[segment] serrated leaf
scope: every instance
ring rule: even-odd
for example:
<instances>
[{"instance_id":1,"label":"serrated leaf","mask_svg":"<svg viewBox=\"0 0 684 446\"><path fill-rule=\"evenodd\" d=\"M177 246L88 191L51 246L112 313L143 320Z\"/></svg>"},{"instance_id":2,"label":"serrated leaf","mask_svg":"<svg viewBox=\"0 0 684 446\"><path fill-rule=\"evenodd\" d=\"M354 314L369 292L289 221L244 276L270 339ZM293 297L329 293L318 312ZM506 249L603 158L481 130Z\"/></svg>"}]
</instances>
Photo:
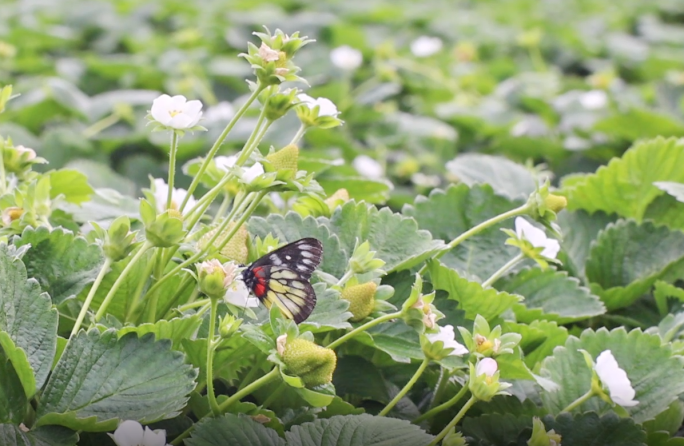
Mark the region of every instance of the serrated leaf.
<instances>
[{"instance_id":1,"label":"serrated leaf","mask_svg":"<svg viewBox=\"0 0 684 446\"><path fill-rule=\"evenodd\" d=\"M676 182L666 181L653 182L656 187L664 191L674 198L678 201L684 203L684 184Z\"/></svg>"},{"instance_id":2,"label":"serrated leaf","mask_svg":"<svg viewBox=\"0 0 684 446\"><path fill-rule=\"evenodd\" d=\"M644 109L638 109L634 108L622 112L613 114L596 122L593 129L614 137L624 139L628 141L633 141L645 138L654 138L660 136L684 136L684 125L677 121L667 114L659 113Z\"/></svg>"},{"instance_id":3,"label":"serrated leaf","mask_svg":"<svg viewBox=\"0 0 684 446\"><path fill-rule=\"evenodd\" d=\"M574 415L565 413L558 415L554 420L551 416L544 417L543 422L546 430L552 430L561 435L563 446L643 446L646 439L646 435L642 428L635 424L634 420L627 418L621 418L612 413L601 416L595 413L586 413Z\"/></svg>"},{"instance_id":4,"label":"serrated leaf","mask_svg":"<svg viewBox=\"0 0 684 446\"><path fill-rule=\"evenodd\" d=\"M93 188L89 185L87 176L79 171L66 169L48 172L50 179L50 198L53 199L61 195L67 202L79 204L89 201L94 192Z\"/></svg>"},{"instance_id":5,"label":"serrated leaf","mask_svg":"<svg viewBox=\"0 0 684 446\"><path fill-rule=\"evenodd\" d=\"M170 349L170 340L154 341L154 335L149 334L139 338L133 332L118 339L115 329L101 333L96 330L81 332L71 340L54 370L42 395L37 412L37 425L59 424L76 430L99 431L113 430L120 420L134 420L148 422L175 416L185 405L188 395L195 385L196 370L184 363L183 355Z\"/></svg>"},{"instance_id":6,"label":"serrated leaf","mask_svg":"<svg viewBox=\"0 0 684 446\"><path fill-rule=\"evenodd\" d=\"M266 427L247 416L240 416L228 413L218 418L208 418L198 424L192 433L190 438L184 441L189 446L223 446L227 445L236 446L285 446L286 442L280 438L275 430Z\"/></svg>"},{"instance_id":7,"label":"serrated leaf","mask_svg":"<svg viewBox=\"0 0 684 446\"><path fill-rule=\"evenodd\" d=\"M52 307L50 297L42 291L35 279L27 279L27 272L22 262L10 256L6 247L0 250L0 309L0 343L9 359L13 362L28 398L33 397L35 391L43 385L49 373L56 350L58 314ZM31 367L27 370L25 359ZM24 352L15 352L15 348Z\"/></svg>"},{"instance_id":8,"label":"serrated leaf","mask_svg":"<svg viewBox=\"0 0 684 446\"><path fill-rule=\"evenodd\" d=\"M510 414L487 414L474 418L469 416L463 420L463 425L462 430L464 434L475 439L474 445L495 445L526 444L520 440L529 439L532 426L532 417L528 415Z\"/></svg>"},{"instance_id":9,"label":"serrated leaf","mask_svg":"<svg viewBox=\"0 0 684 446\"><path fill-rule=\"evenodd\" d=\"M420 340L417 332L402 320L395 320L397 321L380 324L366 331L373 338L373 345L377 348L389 354L395 362L408 363L413 359L422 359L425 357L420 346Z\"/></svg>"},{"instance_id":10,"label":"serrated leaf","mask_svg":"<svg viewBox=\"0 0 684 446\"><path fill-rule=\"evenodd\" d=\"M536 188L535 177L529 169L502 156L495 156L476 153L467 153L459 155L454 159L446 163L446 170L457 180L471 187L477 184L489 184L496 194L513 199L526 199Z\"/></svg>"},{"instance_id":11,"label":"serrated leaf","mask_svg":"<svg viewBox=\"0 0 684 446\"><path fill-rule=\"evenodd\" d=\"M438 261L428 261L428 268L434 289L447 291L450 299L458 302L458 309L465 311L467 319L474 320L478 314L489 321L493 319L520 302L523 297L510 294L506 292L500 292L493 288L482 289L481 284L463 278L454 270L442 264Z\"/></svg>"},{"instance_id":12,"label":"serrated leaf","mask_svg":"<svg viewBox=\"0 0 684 446\"><path fill-rule=\"evenodd\" d=\"M658 137L654 139L636 143L621 158L611 160L607 165L600 168L595 173L573 181L572 185L563 186L563 192L568 199L568 210L583 209L591 213L598 210L641 221L648 206L656 197L664 193L652 183L660 181L684 182L684 170L679 168L684 162L684 139Z\"/></svg>"},{"instance_id":13,"label":"serrated leaf","mask_svg":"<svg viewBox=\"0 0 684 446\"><path fill-rule=\"evenodd\" d=\"M420 228L429 230L434 238L449 242L473 227L491 218L521 205L523 201L513 201L501 196L497 196L490 185L478 185L470 187L464 184L451 186L444 191L436 189L432 191L428 197L418 196L413 205L406 205L403 210L404 214L415 218ZM516 255L518 249L504 244L508 236L499 229L512 227L512 222L503 222L482 231L466 240L442 257L440 261L468 277L475 277L483 280L489 277L509 260Z\"/></svg>"},{"instance_id":14,"label":"serrated leaf","mask_svg":"<svg viewBox=\"0 0 684 446\"><path fill-rule=\"evenodd\" d=\"M0 424L0 443L4 446L76 446L78 439L78 435L71 430L58 426L46 426L33 429L28 432L23 432L19 426L10 424Z\"/></svg>"},{"instance_id":15,"label":"serrated leaf","mask_svg":"<svg viewBox=\"0 0 684 446\"><path fill-rule=\"evenodd\" d=\"M29 405L28 399L24 390L28 386L22 382L19 375L15 369L13 362L5 352L4 346L7 342L11 343L11 339L7 338L0 342L0 422L18 424L22 422L26 416ZM30 380L33 381L33 373L24 355L23 361L24 371L19 373L29 374ZM23 350L16 350L14 354L23 355ZM5 332L0 332L0 336L7 336ZM35 388L35 381L33 385Z\"/></svg>"},{"instance_id":16,"label":"serrated leaf","mask_svg":"<svg viewBox=\"0 0 684 446\"><path fill-rule=\"evenodd\" d=\"M552 413L557 414L590 389L591 372L578 349L584 349L595 359L603 351L610 350L621 368L625 371L636 393L635 400L640 401L636 406L625 408L637 424L652 419L665 410L684 390L684 374L679 357L673 356L670 346L662 343L659 336L644 333L639 330L633 330L628 334L622 327L611 331L602 328L595 332L588 329L583 332L579 339L573 336L568 339L564 347L557 348L552 356L542 362L541 375L554 381L560 387L554 392L542 392L541 396L545 407ZM592 410L601 414L610 409L609 405L597 397L593 397L578 408L583 412ZM656 383L667 383L667 385L656 385Z\"/></svg>"},{"instance_id":17,"label":"serrated leaf","mask_svg":"<svg viewBox=\"0 0 684 446\"><path fill-rule=\"evenodd\" d=\"M540 364L543 359L552 354L555 347L564 345L568 337L568 333L566 327L559 327L556 322L551 322L542 320L538 320L530 323L529 325L520 323L508 322L503 322L504 333L510 332L519 333L521 337L520 347L524 354L524 362L529 368L533 369Z\"/></svg>"},{"instance_id":18,"label":"serrated leaf","mask_svg":"<svg viewBox=\"0 0 684 446\"><path fill-rule=\"evenodd\" d=\"M342 329L351 328L351 324L347 321L354 315L348 311L349 305L349 301L341 299L339 291L329 288L323 283L318 283L313 286L316 293L317 299L316 305L311 315L300 326L300 330L309 331L316 333L327 331L334 329Z\"/></svg>"},{"instance_id":19,"label":"serrated leaf","mask_svg":"<svg viewBox=\"0 0 684 446\"><path fill-rule=\"evenodd\" d=\"M348 192L350 197L358 201L365 201L369 203L384 203L387 199L392 188L392 184L386 180L378 180L361 177L343 176L336 175L332 176L326 175L317 179L317 180L328 196L341 188L345 188Z\"/></svg>"},{"instance_id":20,"label":"serrated leaf","mask_svg":"<svg viewBox=\"0 0 684 446\"><path fill-rule=\"evenodd\" d=\"M619 220L602 231L591 248L586 265L586 275L589 281L596 285L592 285L592 291L600 295L609 310L629 305L649 289L652 285L668 267L684 257L684 232L672 231L665 227L658 227L649 222L639 225L635 221Z\"/></svg>"},{"instance_id":21,"label":"serrated leaf","mask_svg":"<svg viewBox=\"0 0 684 446\"><path fill-rule=\"evenodd\" d=\"M190 339L194 337L202 322L202 318L197 315L187 315L181 318L175 318L168 320L160 320L153 324L147 323L137 326L127 326L117 331L119 338L127 334L133 332L140 337L148 333L153 333L156 340L164 339L168 339L172 341L172 349L181 350L181 341L184 339Z\"/></svg>"},{"instance_id":22,"label":"serrated leaf","mask_svg":"<svg viewBox=\"0 0 684 446\"><path fill-rule=\"evenodd\" d=\"M355 395L365 400L369 399L386 405L390 400L384 378L378 369L374 364L359 356L344 355L339 358L333 377L333 382L339 395ZM363 370L363 374L358 372Z\"/></svg>"},{"instance_id":23,"label":"serrated leaf","mask_svg":"<svg viewBox=\"0 0 684 446\"><path fill-rule=\"evenodd\" d=\"M366 414L358 415L335 416L328 419L320 419L294 427L286 434L287 446L294 446L307 445L332 446L416 446L427 445L432 441L433 437L407 421L383 417L375 417Z\"/></svg>"},{"instance_id":24,"label":"serrated leaf","mask_svg":"<svg viewBox=\"0 0 684 446\"><path fill-rule=\"evenodd\" d=\"M272 214L266 218L252 217L247 224L250 234L264 238L270 233L282 243L290 243L305 237L313 237L321 241L323 246L323 258L319 269L336 277L340 277L344 274L351 253L341 246L339 240L325 225L318 222L312 217L303 218L295 212L289 212L284 216Z\"/></svg>"},{"instance_id":25,"label":"serrated leaf","mask_svg":"<svg viewBox=\"0 0 684 446\"><path fill-rule=\"evenodd\" d=\"M605 308L598 297L592 294L589 289L581 286L578 279L571 277L565 272L561 272L550 269L531 268L522 270L515 275L500 280L494 285L497 289L513 294L524 296L525 300L513 307L518 321L530 323L538 319L557 321L560 325L585 319L605 313Z\"/></svg>"},{"instance_id":26,"label":"serrated leaf","mask_svg":"<svg viewBox=\"0 0 684 446\"><path fill-rule=\"evenodd\" d=\"M104 260L102 250L98 245L90 244L82 237L76 237L71 232L58 228L51 231L44 227L34 228L28 227L14 241L15 246L20 247L26 245L32 246L22 258L29 276L38 280L44 290L50 294L53 302L57 305L81 292L86 285L94 281Z\"/></svg>"}]
</instances>

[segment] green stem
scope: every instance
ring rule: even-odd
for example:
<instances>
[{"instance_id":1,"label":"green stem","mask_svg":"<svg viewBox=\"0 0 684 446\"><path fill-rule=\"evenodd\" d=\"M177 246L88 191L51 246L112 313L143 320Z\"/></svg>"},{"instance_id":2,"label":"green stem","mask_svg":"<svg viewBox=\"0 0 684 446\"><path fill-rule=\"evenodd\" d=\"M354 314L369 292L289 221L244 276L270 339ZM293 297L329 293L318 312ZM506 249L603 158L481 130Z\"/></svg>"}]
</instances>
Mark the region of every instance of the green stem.
<instances>
[{"instance_id":1,"label":"green stem","mask_svg":"<svg viewBox=\"0 0 684 446\"><path fill-rule=\"evenodd\" d=\"M242 390L239 391L219 405L220 412L223 413L227 410L229 406L238 400L249 394L278 377L279 373L277 366L270 372L258 380L253 382ZM179 446L185 438L187 438L197 424L196 423L192 425L177 437L170 443L173 446Z\"/></svg>"},{"instance_id":2,"label":"green stem","mask_svg":"<svg viewBox=\"0 0 684 446\"><path fill-rule=\"evenodd\" d=\"M581 396L573 402L569 404L566 408L561 411L563 412L569 412L576 408L586 401L588 400L595 395L595 391L593 387L587 392Z\"/></svg>"},{"instance_id":3,"label":"green stem","mask_svg":"<svg viewBox=\"0 0 684 446\"><path fill-rule=\"evenodd\" d=\"M437 260L464 241L486 229L493 225L510 218L527 213L531 206L527 203L519 207L503 213L481 223L470 229L454 239L450 243L445 246L433 256L433 260ZM421 268L420 272L421 276L427 269L427 264Z\"/></svg>"},{"instance_id":4,"label":"green stem","mask_svg":"<svg viewBox=\"0 0 684 446\"><path fill-rule=\"evenodd\" d=\"M224 197L220 206L213 218L213 223L217 222L223 217L226 212L231 201L228 193L224 193Z\"/></svg>"},{"instance_id":5,"label":"green stem","mask_svg":"<svg viewBox=\"0 0 684 446\"><path fill-rule=\"evenodd\" d=\"M149 262L146 266L142 276L135 291L134 298L132 299L132 303L127 312L125 317L125 321L130 321L137 310L140 303L142 292L145 285L155 265L155 262ZM158 248L157 254L161 252L161 248ZM138 319L136 316L136 320Z\"/></svg>"},{"instance_id":6,"label":"green stem","mask_svg":"<svg viewBox=\"0 0 684 446\"><path fill-rule=\"evenodd\" d=\"M433 440L428 446L435 446L448 434L451 429L457 425L460 420L464 417L467 412L478 400L472 396L465 404L454 418Z\"/></svg>"},{"instance_id":7,"label":"green stem","mask_svg":"<svg viewBox=\"0 0 684 446\"><path fill-rule=\"evenodd\" d=\"M138 251L133 257L114 283L103 301L93 319L93 322L97 322L105 313L114 296L126 277L132 270L135 265L147 250L153 247L152 243L145 241Z\"/></svg>"},{"instance_id":8,"label":"green stem","mask_svg":"<svg viewBox=\"0 0 684 446\"><path fill-rule=\"evenodd\" d=\"M202 299L191 302L178 307L178 308L175 309L180 313L195 308L203 306L211 301L208 298L206 299Z\"/></svg>"},{"instance_id":9,"label":"green stem","mask_svg":"<svg viewBox=\"0 0 684 446\"><path fill-rule=\"evenodd\" d=\"M469 389L467 384L464 385L455 396L450 399L444 403L433 408L429 410L425 413L411 422L417 424L423 421L431 418L441 412L453 406L459 402L468 391Z\"/></svg>"},{"instance_id":10,"label":"green stem","mask_svg":"<svg viewBox=\"0 0 684 446\"><path fill-rule=\"evenodd\" d=\"M214 416L216 417L220 415L220 409L214 392L213 381L213 358L216 345L214 340L215 336L218 304L219 299L210 299L211 307L209 319L209 330L207 340L207 357L206 368L207 394L211 410Z\"/></svg>"},{"instance_id":11,"label":"green stem","mask_svg":"<svg viewBox=\"0 0 684 446\"><path fill-rule=\"evenodd\" d=\"M513 258L494 273L486 280L481 284L482 288L486 288L490 287L493 283L515 266L522 261L525 257L523 253L519 253L518 255Z\"/></svg>"},{"instance_id":12,"label":"green stem","mask_svg":"<svg viewBox=\"0 0 684 446\"><path fill-rule=\"evenodd\" d=\"M121 120L121 116L117 113L114 113L96 122L84 130L83 129L82 135L85 139L89 139L94 136L108 128L117 123Z\"/></svg>"},{"instance_id":13,"label":"green stem","mask_svg":"<svg viewBox=\"0 0 684 446\"><path fill-rule=\"evenodd\" d=\"M408 392L415 384L430 363L430 359L426 357L420 365L417 370L408 382L402 389L378 415L379 416L386 416L389 412Z\"/></svg>"},{"instance_id":14,"label":"green stem","mask_svg":"<svg viewBox=\"0 0 684 446\"><path fill-rule=\"evenodd\" d=\"M197 187L201 179L223 142L235 125L265 87L259 83L253 92L244 104L238 110L235 115L230 121L219 136L211 148L199 169L197 174L194 177L188 189L188 193L180 206L179 210L182 211L186 205L189 198Z\"/></svg>"},{"instance_id":15,"label":"green stem","mask_svg":"<svg viewBox=\"0 0 684 446\"><path fill-rule=\"evenodd\" d=\"M267 408L280 396L287 386L286 382L281 382L279 386L277 387L275 391L271 392L267 398L263 402L261 405L262 407Z\"/></svg>"},{"instance_id":16,"label":"green stem","mask_svg":"<svg viewBox=\"0 0 684 446\"><path fill-rule=\"evenodd\" d=\"M289 144L297 144L306 132L308 130L308 126L304 125L306 124L301 124L297 132L293 137Z\"/></svg>"},{"instance_id":17,"label":"green stem","mask_svg":"<svg viewBox=\"0 0 684 446\"><path fill-rule=\"evenodd\" d=\"M166 205L166 209L171 209L175 177L175 173L176 157L178 145L178 135L176 131L172 131L171 141L169 155L169 164L168 183L167 181L168 188ZM184 197L187 201L188 196Z\"/></svg>"},{"instance_id":18,"label":"green stem","mask_svg":"<svg viewBox=\"0 0 684 446\"><path fill-rule=\"evenodd\" d=\"M434 407L436 403L438 404L451 376L451 374L446 368L442 367L440 369L440 374L439 379L434 392L430 403L430 407Z\"/></svg>"},{"instance_id":19,"label":"green stem","mask_svg":"<svg viewBox=\"0 0 684 446\"><path fill-rule=\"evenodd\" d=\"M169 313L178 300L182 295L187 290L189 285L194 285L192 279L193 279L191 275L187 274L182 280L180 284L178 285L178 289L159 314L165 315Z\"/></svg>"},{"instance_id":20,"label":"green stem","mask_svg":"<svg viewBox=\"0 0 684 446\"><path fill-rule=\"evenodd\" d=\"M529 47L529 53L533 66L536 71L543 72L547 71L547 68L540 50L539 46Z\"/></svg>"},{"instance_id":21,"label":"green stem","mask_svg":"<svg viewBox=\"0 0 684 446\"><path fill-rule=\"evenodd\" d=\"M4 195L7 189L6 174L4 163L4 143L1 150L0 151L0 195Z\"/></svg>"},{"instance_id":22,"label":"green stem","mask_svg":"<svg viewBox=\"0 0 684 446\"><path fill-rule=\"evenodd\" d=\"M70 339L77 334L85 317L95 295L103 279L110 268L112 261L108 256L104 262L86 298L82 308L77 318L69 338Z\"/></svg>"},{"instance_id":23,"label":"green stem","mask_svg":"<svg viewBox=\"0 0 684 446\"><path fill-rule=\"evenodd\" d=\"M384 315L366 323L347 333L343 336L334 341L326 347L330 349L334 349L343 343L347 341L352 338L358 334L367 330L383 322L388 321L392 319L397 318L402 316L402 312L400 311L398 312L392 313Z\"/></svg>"},{"instance_id":24,"label":"green stem","mask_svg":"<svg viewBox=\"0 0 684 446\"><path fill-rule=\"evenodd\" d=\"M337 287L338 286L342 287L346 281L347 281L353 276L354 272L350 269L341 277L337 283Z\"/></svg>"}]
</instances>

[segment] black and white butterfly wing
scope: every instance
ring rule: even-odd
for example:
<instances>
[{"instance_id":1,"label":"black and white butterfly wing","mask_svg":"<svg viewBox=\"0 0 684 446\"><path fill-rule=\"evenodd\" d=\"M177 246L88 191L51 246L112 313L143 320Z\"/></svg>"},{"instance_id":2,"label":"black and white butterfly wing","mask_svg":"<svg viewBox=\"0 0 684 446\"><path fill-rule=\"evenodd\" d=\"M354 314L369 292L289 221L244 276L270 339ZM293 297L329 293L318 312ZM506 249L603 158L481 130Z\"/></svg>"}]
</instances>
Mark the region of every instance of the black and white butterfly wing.
<instances>
[{"instance_id":1,"label":"black and white butterfly wing","mask_svg":"<svg viewBox=\"0 0 684 446\"><path fill-rule=\"evenodd\" d=\"M275 304L285 316L299 323L307 319L315 307L316 301L316 296L309 280L322 258L322 246L319 240L312 238L304 238L284 246L260 258L243 271L242 275L245 283L268 309Z\"/></svg>"}]
</instances>

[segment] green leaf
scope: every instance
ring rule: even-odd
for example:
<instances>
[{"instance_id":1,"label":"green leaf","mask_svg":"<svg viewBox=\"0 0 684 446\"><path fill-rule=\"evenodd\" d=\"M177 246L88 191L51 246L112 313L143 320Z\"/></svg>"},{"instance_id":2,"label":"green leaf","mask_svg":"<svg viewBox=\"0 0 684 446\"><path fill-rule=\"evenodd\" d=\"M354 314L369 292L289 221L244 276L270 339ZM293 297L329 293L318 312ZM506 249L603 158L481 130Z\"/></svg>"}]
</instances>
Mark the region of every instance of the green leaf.
<instances>
[{"instance_id":1,"label":"green leaf","mask_svg":"<svg viewBox=\"0 0 684 446\"><path fill-rule=\"evenodd\" d=\"M62 170L52 171L48 173L50 180L50 198L53 199L61 195L67 201L71 203L80 204L89 201L94 191L92 187L88 184L88 179L86 175L76 170L60 169Z\"/></svg>"},{"instance_id":2,"label":"green leaf","mask_svg":"<svg viewBox=\"0 0 684 446\"><path fill-rule=\"evenodd\" d=\"M463 434L476 440L475 445L495 445L526 444L520 440L528 439L531 433L532 421L532 417L528 415L509 414L487 414L474 418L469 416L463 420Z\"/></svg>"},{"instance_id":3,"label":"green leaf","mask_svg":"<svg viewBox=\"0 0 684 446\"><path fill-rule=\"evenodd\" d=\"M327 446L377 446L381 445L404 446L426 446L432 441L433 437L407 421L383 417L375 417L366 414L358 415L335 416L328 419L318 419L312 422L293 427L290 431L285 433L288 446L310 445Z\"/></svg>"},{"instance_id":4,"label":"green leaf","mask_svg":"<svg viewBox=\"0 0 684 446\"><path fill-rule=\"evenodd\" d=\"M629 141L633 141L645 138L653 138L663 136L668 137L673 136L684 137L684 126L680 122L676 121L669 115L658 113L643 109L632 109L625 112L613 114L596 122L593 129L611 136Z\"/></svg>"},{"instance_id":5,"label":"green leaf","mask_svg":"<svg viewBox=\"0 0 684 446\"><path fill-rule=\"evenodd\" d=\"M425 357L420 346L420 340L417 332L402 320L397 320L393 322L384 323L371 328L366 332L372 337L374 346L390 355L394 361L405 363L409 363L411 359L422 359Z\"/></svg>"},{"instance_id":6,"label":"green leaf","mask_svg":"<svg viewBox=\"0 0 684 446\"><path fill-rule=\"evenodd\" d=\"M378 180L361 177L332 175L330 176L326 175L316 179L327 195L331 195L337 190L343 188L347 190L351 198L360 201L365 201L369 203L384 203L387 199L392 188L392 184L386 180Z\"/></svg>"},{"instance_id":7,"label":"green leaf","mask_svg":"<svg viewBox=\"0 0 684 446\"><path fill-rule=\"evenodd\" d=\"M520 302L522 297L504 292L500 292L493 288L482 289L481 284L464 279L454 270L442 264L438 261L429 261L428 265L431 279L434 289L447 291L450 299L458 302L458 309L465 311L467 319L474 320L478 314L490 321Z\"/></svg>"},{"instance_id":8,"label":"green leaf","mask_svg":"<svg viewBox=\"0 0 684 446\"><path fill-rule=\"evenodd\" d=\"M420 263L435 252L442 246L442 242L433 239L427 231L419 230L415 220L393 212L388 208L378 209L363 202L359 203L350 200L344 206L337 208L329 221L323 218L318 218L319 222L326 224L339 238L342 247L351 255L357 242L369 241L371 250L376 251L376 257L386 262L383 268L388 273L410 268Z\"/></svg>"},{"instance_id":9,"label":"green leaf","mask_svg":"<svg viewBox=\"0 0 684 446\"><path fill-rule=\"evenodd\" d=\"M32 429L28 432L23 432L19 426L10 424L0 424L0 444L8 446L76 446L78 439L78 435L72 431L59 426L46 426Z\"/></svg>"},{"instance_id":10,"label":"green leaf","mask_svg":"<svg viewBox=\"0 0 684 446\"><path fill-rule=\"evenodd\" d=\"M641 221L648 206L656 197L664 193L652 183L659 181L667 181L684 182L684 170L679 168L684 162L684 139L659 138L637 143L628 150L621 158L612 160L605 166L599 168L595 174L587 175L580 179L575 179L571 185L563 186L563 193L568 198L568 210L583 209L591 213L598 210Z\"/></svg>"},{"instance_id":11,"label":"green leaf","mask_svg":"<svg viewBox=\"0 0 684 446\"><path fill-rule=\"evenodd\" d=\"M664 191L668 194L673 197L678 201L684 203L684 184L676 182L663 181L653 183L656 187Z\"/></svg>"},{"instance_id":12,"label":"green leaf","mask_svg":"<svg viewBox=\"0 0 684 446\"><path fill-rule=\"evenodd\" d=\"M311 331L315 333L329 331L332 329L342 329L351 328L351 324L347 321L353 316L351 312L347 311L349 307L349 300L341 299L339 290L327 288L324 283L318 283L313 286L316 293L317 299L316 305L310 317L300 325L300 330Z\"/></svg>"},{"instance_id":13,"label":"green leaf","mask_svg":"<svg viewBox=\"0 0 684 446\"><path fill-rule=\"evenodd\" d=\"M170 350L170 341L164 340L156 342L151 334L138 338L136 334L130 333L118 339L115 329L101 333L95 329L88 332L81 332L71 340L54 370L42 395L37 412L37 425L59 424L76 430L99 431L113 430L120 420L135 420L148 423L157 420L176 416L185 405L189 394L195 386L194 379L197 373L189 365L183 364L183 355Z\"/></svg>"},{"instance_id":14,"label":"green leaf","mask_svg":"<svg viewBox=\"0 0 684 446\"><path fill-rule=\"evenodd\" d=\"M132 332L136 333L140 337L148 333L153 333L156 340L165 339L171 339L173 350L181 350L181 340L194 338L202 322L202 316L196 315L187 315L180 318L175 318L168 320L160 320L153 324L147 323L137 326L127 326L117 331L119 338L125 335Z\"/></svg>"},{"instance_id":15,"label":"green leaf","mask_svg":"<svg viewBox=\"0 0 684 446\"><path fill-rule=\"evenodd\" d=\"M644 333L639 330L633 330L628 333L622 327L611 331L602 328L595 332L588 329L583 332L579 339L573 336L568 339L564 347L555 348L553 355L542 362L541 376L548 378L560 386L555 392L543 391L541 397L544 405L553 415L558 413L590 389L591 371L587 366L583 355L577 349L584 349L595 359L603 351L610 350L621 368L625 371L636 393L635 400L640 401L636 406L624 408L638 424L654 418L668 407L684 390L684 370L681 366L680 358L672 355L671 347L667 344L662 344L659 336ZM578 408L583 412L592 410L602 414L609 410L610 406L598 397L593 397Z\"/></svg>"},{"instance_id":16,"label":"green leaf","mask_svg":"<svg viewBox=\"0 0 684 446\"><path fill-rule=\"evenodd\" d=\"M658 227L647 221L640 225L633 221L619 220L602 231L591 248L586 265L586 273L588 280L592 282L592 291L600 296L609 310L629 305L646 292L668 267L684 257L684 232L672 231L665 227Z\"/></svg>"},{"instance_id":17,"label":"green leaf","mask_svg":"<svg viewBox=\"0 0 684 446\"><path fill-rule=\"evenodd\" d=\"M555 420L550 415L543 419L546 431L553 429L556 433L561 435L563 446L643 446L646 439L646 435L642 428L635 424L634 420L627 418L621 418L612 413L601 416L595 413L587 413L572 415L568 413L564 413L557 416Z\"/></svg>"},{"instance_id":18,"label":"green leaf","mask_svg":"<svg viewBox=\"0 0 684 446\"><path fill-rule=\"evenodd\" d=\"M36 229L29 227L25 229L20 237L15 238L14 243L17 247L31 245L29 249L23 258L29 276L38 280L42 288L49 293L54 304L58 305L80 293L87 284L93 282L98 274L104 259L102 250L98 245L90 244L82 237L77 237L71 232L58 228L51 231L42 226Z\"/></svg>"},{"instance_id":19,"label":"green leaf","mask_svg":"<svg viewBox=\"0 0 684 446\"><path fill-rule=\"evenodd\" d=\"M585 319L605 313L605 308L597 296L593 295L587 288L581 287L578 279L571 277L565 272L561 272L550 269L530 268L521 271L515 275L498 281L495 285L497 289L513 294L524 296L525 300L513 307L518 321L529 323L538 319L543 319L557 321L560 325Z\"/></svg>"},{"instance_id":20,"label":"green leaf","mask_svg":"<svg viewBox=\"0 0 684 446\"><path fill-rule=\"evenodd\" d=\"M240 416L229 413L217 418L207 418L198 424L192 433L190 438L184 442L189 446L285 446L286 441L280 438L275 430L266 427L247 416Z\"/></svg>"},{"instance_id":21,"label":"green leaf","mask_svg":"<svg viewBox=\"0 0 684 446\"><path fill-rule=\"evenodd\" d=\"M13 364L13 362L5 352L5 347L6 343L11 342L6 333L0 331L0 336L8 338L0 341L0 422L4 423L7 422L17 424L22 423L28 412L29 402L24 390L28 385L23 383ZM23 365L24 371L19 373L28 373L28 377L33 381L33 374L24 354L23 361ZM12 353L23 355L23 350L17 349ZM31 384L35 387L35 382L31 382Z\"/></svg>"},{"instance_id":22,"label":"green leaf","mask_svg":"<svg viewBox=\"0 0 684 446\"><path fill-rule=\"evenodd\" d=\"M489 219L523 204L522 201L513 201L495 194L490 185L476 185L471 188L464 184L451 186L445 191L434 189L428 197L418 196L414 204L405 206L402 213L416 219L420 228L429 230L434 238L449 242L473 227ZM504 244L508 236L499 229L512 227L512 222L501 222L467 239L442 257L441 261L465 276L483 280L490 276L517 254L518 249Z\"/></svg>"},{"instance_id":23,"label":"green leaf","mask_svg":"<svg viewBox=\"0 0 684 446\"><path fill-rule=\"evenodd\" d=\"M27 279L27 272L22 262L12 257L5 246L0 248L0 309L0 342L8 358L13 364L15 370L18 374L28 398L32 398L36 390L42 386L48 376L56 350L58 314L52 307L49 295L41 292L41 288L34 279Z\"/></svg>"},{"instance_id":24,"label":"green leaf","mask_svg":"<svg viewBox=\"0 0 684 446\"><path fill-rule=\"evenodd\" d=\"M446 163L446 169L456 180L471 187L477 184L489 184L496 194L513 199L525 199L537 189L534 175L529 169L504 157L473 153L467 153L458 156L454 159Z\"/></svg>"},{"instance_id":25,"label":"green leaf","mask_svg":"<svg viewBox=\"0 0 684 446\"><path fill-rule=\"evenodd\" d=\"M551 355L556 347L564 345L568 337L568 333L566 327L559 327L556 322L552 322L541 320L530 322L529 325L520 323L508 322L503 323L504 333L511 332L519 333L521 337L520 347L524 354L524 362L529 368L533 369L545 358Z\"/></svg>"},{"instance_id":26,"label":"green leaf","mask_svg":"<svg viewBox=\"0 0 684 446\"><path fill-rule=\"evenodd\" d=\"M364 400L372 400L386 405L390 400L385 381L379 369L371 362L360 356L345 355L339 358L333 377L333 381L339 395L355 395Z\"/></svg>"},{"instance_id":27,"label":"green leaf","mask_svg":"<svg viewBox=\"0 0 684 446\"><path fill-rule=\"evenodd\" d=\"M339 278L344 274L351 253L341 246L338 238L323 224L312 217L303 218L295 212L289 212L284 216L272 214L266 218L252 217L248 223L248 229L251 234L264 238L270 233L282 243L290 243L305 237L313 237L321 241L323 246L323 258L319 268L323 271Z\"/></svg>"}]
</instances>

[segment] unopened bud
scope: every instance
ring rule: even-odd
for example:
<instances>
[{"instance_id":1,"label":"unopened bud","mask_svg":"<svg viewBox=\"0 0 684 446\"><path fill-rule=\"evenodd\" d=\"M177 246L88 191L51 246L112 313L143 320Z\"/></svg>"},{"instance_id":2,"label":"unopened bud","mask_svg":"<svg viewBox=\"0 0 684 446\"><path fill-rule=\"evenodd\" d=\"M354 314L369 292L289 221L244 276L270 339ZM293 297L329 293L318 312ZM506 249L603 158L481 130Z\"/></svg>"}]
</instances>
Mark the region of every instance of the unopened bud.
<instances>
[{"instance_id":1,"label":"unopened bud","mask_svg":"<svg viewBox=\"0 0 684 446\"><path fill-rule=\"evenodd\" d=\"M349 301L350 303L349 311L353 314L351 321L356 322L360 321L369 316L373 309L374 305L374 298L377 286L374 282L370 282L362 284L349 286L344 289L341 294L342 298Z\"/></svg>"},{"instance_id":2,"label":"unopened bud","mask_svg":"<svg viewBox=\"0 0 684 446\"><path fill-rule=\"evenodd\" d=\"M568 203L566 197L553 194L549 194L545 199L545 204L547 208L555 213L557 213L566 208Z\"/></svg>"},{"instance_id":3,"label":"unopened bud","mask_svg":"<svg viewBox=\"0 0 684 446\"><path fill-rule=\"evenodd\" d=\"M199 283L199 287L202 292L211 298L222 298L226 292L227 288L233 281L237 274L236 265L231 262L223 264L215 258L211 260L202 262L197 265Z\"/></svg>"},{"instance_id":4,"label":"unopened bud","mask_svg":"<svg viewBox=\"0 0 684 446\"><path fill-rule=\"evenodd\" d=\"M307 387L315 387L332 382L332 376L336 366L336 356L333 350L319 346L309 340L301 339L295 339L286 343L282 357L288 371L300 377Z\"/></svg>"},{"instance_id":5,"label":"unopened bud","mask_svg":"<svg viewBox=\"0 0 684 446\"><path fill-rule=\"evenodd\" d=\"M219 333L222 338L226 339L230 337L234 333L238 330L242 323L242 319L237 319L233 316L227 313L221 320L219 324Z\"/></svg>"}]
</instances>

